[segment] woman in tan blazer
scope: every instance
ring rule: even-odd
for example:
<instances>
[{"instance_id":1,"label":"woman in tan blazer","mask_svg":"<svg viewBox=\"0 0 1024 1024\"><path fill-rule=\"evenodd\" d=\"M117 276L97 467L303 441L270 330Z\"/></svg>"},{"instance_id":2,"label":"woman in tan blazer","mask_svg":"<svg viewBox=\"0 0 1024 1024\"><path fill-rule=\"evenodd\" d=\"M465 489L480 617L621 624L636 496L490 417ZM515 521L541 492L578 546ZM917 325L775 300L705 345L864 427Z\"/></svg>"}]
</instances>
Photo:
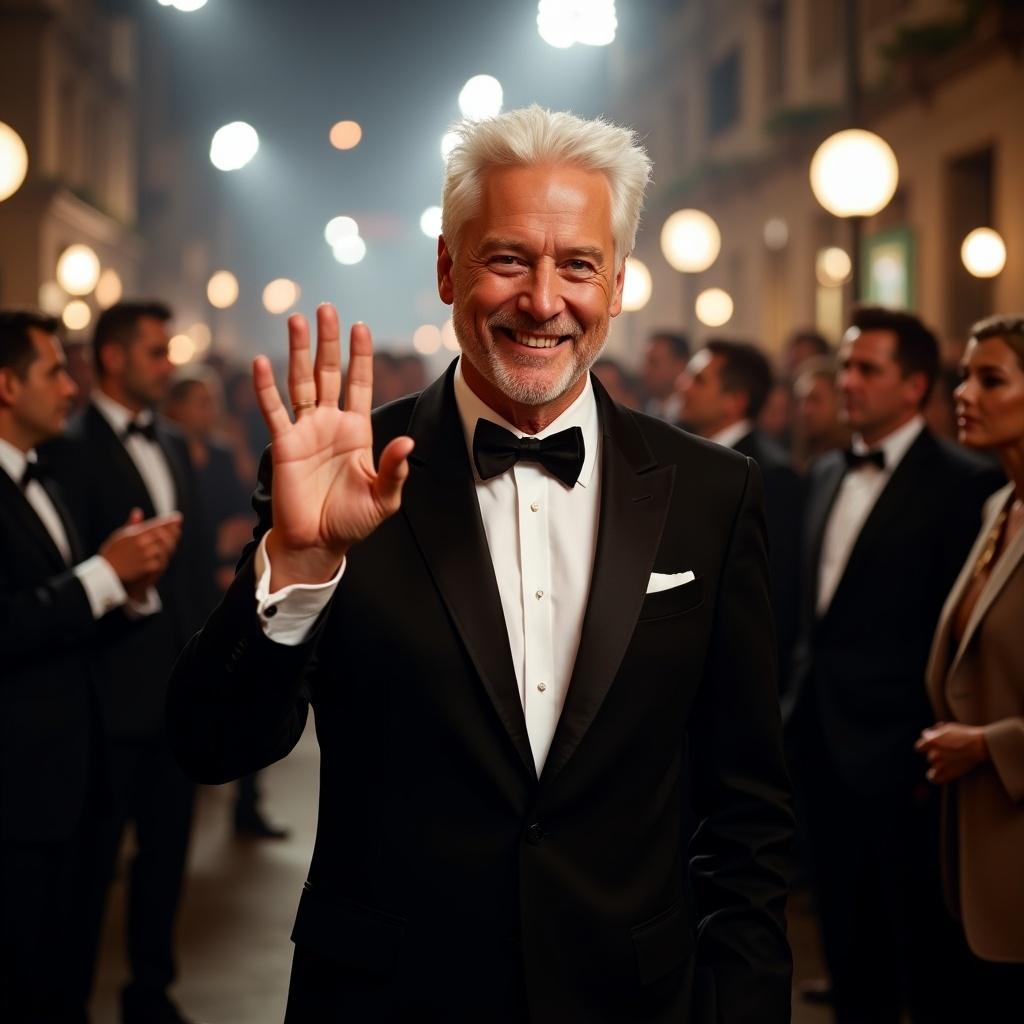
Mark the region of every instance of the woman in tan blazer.
<instances>
[{"instance_id":1,"label":"woman in tan blazer","mask_svg":"<svg viewBox=\"0 0 1024 1024\"><path fill-rule=\"evenodd\" d=\"M996 452L1011 483L989 498L980 535L941 613L927 671L927 686L938 722L923 732L916 748L929 759L928 779L944 786L944 871L948 903L962 921L969 946L983 960L996 962L983 968L997 988L1024 996L1024 317L998 317L976 324L963 359L963 381L956 392L959 437L963 444Z\"/></svg>"}]
</instances>

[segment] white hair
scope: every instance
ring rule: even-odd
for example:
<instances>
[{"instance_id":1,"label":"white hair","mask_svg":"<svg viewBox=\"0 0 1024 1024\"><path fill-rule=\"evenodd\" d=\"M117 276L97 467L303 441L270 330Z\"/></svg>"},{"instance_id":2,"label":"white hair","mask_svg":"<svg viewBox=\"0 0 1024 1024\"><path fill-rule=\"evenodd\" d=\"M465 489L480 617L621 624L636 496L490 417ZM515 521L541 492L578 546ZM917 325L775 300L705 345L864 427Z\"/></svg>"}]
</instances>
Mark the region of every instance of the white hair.
<instances>
[{"instance_id":1,"label":"white hair","mask_svg":"<svg viewBox=\"0 0 1024 1024\"><path fill-rule=\"evenodd\" d=\"M551 112L536 104L478 121L463 120L452 128L460 139L448 157L443 189L442 211L442 232L449 250L454 252L466 221L474 215L480 201L482 172L491 166L533 166L549 164L570 164L603 173L610 185L612 226L616 267L634 248L645 190L651 175L651 161L632 130L599 119L585 120L567 112Z\"/></svg>"}]
</instances>

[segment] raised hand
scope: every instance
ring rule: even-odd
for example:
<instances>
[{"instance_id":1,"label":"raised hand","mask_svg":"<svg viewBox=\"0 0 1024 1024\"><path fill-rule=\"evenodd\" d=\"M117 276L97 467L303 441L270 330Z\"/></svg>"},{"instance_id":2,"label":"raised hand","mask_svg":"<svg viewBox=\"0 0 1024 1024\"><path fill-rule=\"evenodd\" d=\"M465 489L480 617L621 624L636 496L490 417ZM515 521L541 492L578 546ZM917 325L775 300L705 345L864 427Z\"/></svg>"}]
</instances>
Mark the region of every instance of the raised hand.
<instances>
[{"instance_id":1,"label":"raised hand","mask_svg":"<svg viewBox=\"0 0 1024 1024\"><path fill-rule=\"evenodd\" d=\"M276 387L269 361L263 355L254 359L253 374L258 403L271 435L273 527L267 541L274 590L292 583L324 582L334 574L349 548L367 536L398 509L413 442L410 437L396 437L382 451L379 466L374 468L370 414L372 387L372 338L365 324L355 324L351 329L350 354L343 409L339 409L342 381L338 315L333 306L325 303L317 309L317 342L315 365L311 360L309 328L304 316L289 317L288 390L296 421L291 420Z\"/></svg>"}]
</instances>

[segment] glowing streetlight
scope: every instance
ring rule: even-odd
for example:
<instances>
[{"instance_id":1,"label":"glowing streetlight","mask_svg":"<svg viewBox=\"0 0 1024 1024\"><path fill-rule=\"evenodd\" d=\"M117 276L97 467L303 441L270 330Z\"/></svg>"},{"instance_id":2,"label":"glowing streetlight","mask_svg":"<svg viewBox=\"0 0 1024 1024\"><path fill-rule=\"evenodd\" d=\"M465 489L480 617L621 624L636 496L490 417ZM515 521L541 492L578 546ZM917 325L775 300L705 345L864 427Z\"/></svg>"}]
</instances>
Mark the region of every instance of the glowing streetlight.
<instances>
[{"instance_id":1,"label":"glowing streetlight","mask_svg":"<svg viewBox=\"0 0 1024 1024\"><path fill-rule=\"evenodd\" d=\"M357 236L359 232L358 224L353 218L346 216L338 216L331 219L325 227L324 236L329 245L334 246L344 238Z\"/></svg>"},{"instance_id":2,"label":"glowing streetlight","mask_svg":"<svg viewBox=\"0 0 1024 1024\"><path fill-rule=\"evenodd\" d=\"M28 164L28 152L23 141L17 132L4 122L0 122L0 203L12 196L21 186L27 174Z\"/></svg>"},{"instance_id":3,"label":"glowing streetlight","mask_svg":"<svg viewBox=\"0 0 1024 1024\"><path fill-rule=\"evenodd\" d=\"M710 327L720 327L727 323L733 317L734 305L731 296L721 288L710 288L701 292L697 297L695 304L696 317L704 324Z\"/></svg>"},{"instance_id":4,"label":"glowing streetlight","mask_svg":"<svg viewBox=\"0 0 1024 1024\"><path fill-rule=\"evenodd\" d=\"M721 246L721 236L717 224L708 214L696 209L685 209L673 213L666 221L662 229L660 238L662 251L666 259L673 268L681 272L699 273L709 268L718 256Z\"/></svg>"},{"instance_id":5,"label":"glowing streetlight","mask_svg":"<svg viewBox=\"0 0 1024 1024\"><path fill-rule=\"evenodd\" d=\"M442 229L442 211L441 207L435 206L430 206L422 214L419 221L420 228L424 235L432 239L436 239L441 235Z\"/></svg>"},{"instance_id":6,"label":"glowing streetlight","mask_svg":"<svg viewBox=\"0 0 1024 1024\"><path fill-rule=\"evenodd\" d=\"M444 348L451 351L460 351L461 347L459 343L453 320L450 316L446 321L441 330L441 339Z\"/></svg>"},{"instance_id":7,"label":"glowing streetlight","mask_svg":"<svg viewBox=\"0 0 1024 1024\"><path fill-rule=\"evenodd\" d=\"M95 288L95 300L102 310L108 308L119 301L123 293L123 287L121 279L116 270L108 267L101 272Z\"/></svg>"},{"instance_id":8,"label":"glowing streetlight","mask_svg":"<svg viewBox=\"0 0 1024 1024\"><path fill-rule=\"evenodd\" d=\"M329 141L334 148L341 150L349 150L355 148L360 143L362 136L362 128L357 122L350 120L345 120L334 123L329 134Z\"/></svg>"},{"instance_id":9,"label":"glowing streetlight","mask_svg":"<svg viewBox=\"0 0 1024 1024\"><path fill-rule=\"evenodd\" d=\"M214 273L210 278L207 285L207 295L209 303L216 308L224 309L232 306L237 300L239 292L239 286L238 281L234 274L226 270L221 270Z\"/></svg>"},{"instance_id":10,"label":"glowing streetlight","mask_svg":"<svg viewBox=\"0 0 1024 1024\"><path fill-rule=\"evenodd\" d=\"M810 183L816 199L830 213L839 217L868 217L877 214L889 203L895 193L899 179L898 164L893 150L880 136L862 129L847 129L831 136L818 147L810 164Z\"/></svg>"},{"instance_id":11,"label":"glowing streetlight","mask_svg":"<svg viewBox=\"0 0 1024 1024\"><path fill-rule=\"evenodd\" d=\"M217 169L227 172L238 170L246 166L255 156L259 148L259 139L256 130L246 122L236 121L221 127L213 136L210 149L210 160Z\"/></svg>"},{"instance_id":12,"label":"glowing streetlight","mask_svg":"<svg viewBox=\"0 0 1024 1024\"><path fill-rule=\"evenodd\" d=\"M89 246L82 244L74 244L65 249L58 260L56 268L57 281L68 294L75 296L87 295L96 287L101 271L99 258Z\"/></svg>"},{"instance_id":13,"label":"glowing streetlight","mask_svg":"<svg viewBox=\"0 0 1024 1024\"><path fill-rule=\"evenodd\" d=\"M283 314L298 302L300 295L300 288L295 282L285 278L272 280L264 289L262 297L265 310L274 315Z\"/></svg>"},{"instance_id":14,"label":"glowing streetlight","mask_svg":"<svg viewBox=\"0 0 1024 1024\"><path fill-rule=\"evenodd\" d=\"M1006 248L1002 237L993 229L986 227L973 229L965 238L961 247L961 258L965 267L974 277L989 278L997 276L1004 268L1006 260Z\"/></svg>"},{"instance_id":15,"label":"glowing streetlight","mask_svg":"<svg viewBox=\"0 0 1024 1024\"><path fill-rule=\"evenodd\" d=\"M815 266L817 281L824 287L837 287L849 280L852 274L852 261L850 255L840 247L832 246L820 250L817 255Z\"/></svg>"},{"instance_id":16,"label":"glowing streetlight","mask_svg":"<svg viewBox=\"0 0 1024 1024\"><path fill-rule=\"evenodd\" d=\"M567 48L577 43L594 46L608 45L614 41L617 27L617 20L614 0L540 0L538 7L537 24L539 34L544 41L557 48Z\"/></svg>"},{"instance_id":17,"label":"glowing streetlight","mask_svg":"<svg viewBox=\"0 0 1024 1024\"><path fill-rule=\"evenodd\" d=\"M413 335L413 348L422 355L431 355L440 349L442 342L442 331L434 324L424 324L417 328Z\"/></svg>"},{"instance_id":18,"label":"glowing streetlight","mask_svg":"<svg viewBox=\"0 0 1024 1024\"><path fill-rule=\"evenodd\" d=\"M634 257L627 258L622 298L622 306L625 311L637 311L647 305L652 293L652 277L646 265Z\"/></svg>"},{"instance_id":19,"label":"glowing streetlight","mask_svg":"<svg viewBox=\"0 0 1024 1024\"><path fill-rule=\"evenodd\" d=\"M356 265L366 257L367 247L365 242L359 235L352 235L341 238L332 248L334 258L343 265Z\"/></svg>"},{"instance_id":20,"label":"glowing streetlight","mask_svg":"<svg viewBox=\"0 0 1024 1024\"><path fill-rule=\"evenodd\" d=\"M180 366L186 364L195 357L197 350L193 339L186 334L180 334L174 336L169 340L167 358L173 365Z\"/></svg>"},{"instance_id":21,"label":"glowing streetlight","mask_svg":"<svg viewBox=\"0 0 1024 1024\"><path fill-rule=\"evenodd\" d=\"M491 75L477 75L467 81L460 92L458 99L460 109L464 117L473 120L479 120L497 115L500 112L503 100L503 90L499 81Z\"/></svg>"},{"instance_id":22,"label":"glowing streetlight","mask_svg":"<svg viewBox=\"0 0 1024 1024\"><path fill-rule=\"evenodd\" d=\"M76 331L84 330L92 320L92 312L88 304L80 299L74 299L65 306L62 315L62 321L69 330Z\"/></svg>"}]
</instances>

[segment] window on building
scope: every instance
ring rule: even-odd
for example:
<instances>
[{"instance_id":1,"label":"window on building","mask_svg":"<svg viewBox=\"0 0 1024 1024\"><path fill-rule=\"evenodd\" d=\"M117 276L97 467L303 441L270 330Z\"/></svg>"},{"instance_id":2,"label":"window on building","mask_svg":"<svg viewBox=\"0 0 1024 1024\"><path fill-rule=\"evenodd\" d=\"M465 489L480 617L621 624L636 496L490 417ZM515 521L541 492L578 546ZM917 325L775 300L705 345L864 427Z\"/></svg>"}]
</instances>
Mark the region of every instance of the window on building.
<instances>
[{"instance_id":1,"label":"window on building","mask_svg":"<svg viewBox=\"0 0 1024 1024\"><path fill-rule=\"evenodd\" d=\"M954 337L963 339L972 323L993 312L993 279L976 278L964 268L960 252L963 239L974 228L986 226L999 228L993 222L993 196L994 152L991 147L947 162L946 181L947 235L944 246L945 254L944 261L947 267L948 323Z\"/></svg>"},{"instance_id":2,"label":"window on building","mask_svg":"<svg viewBox=\"0 0 1024 1024\"><path fill-rule=\"evenodd\" d=\"M844 22L844 0L815 0L807 5L808 18L807 27L809 51L808 55L810 68L816 70L836 60L840 53L840 45Z\"/></svg>"},{"instance_id":3,"label":"window on building","mask_svg":"<svg viewBox=\"0 0 1024 1024\"><path fill-rule=\"evenodd\" d=\"M718 136L733 127L739 119L741 100L741 58L740 49L736 48L717 61L711 69L708 86L708 130L711 137Z\"/></svg>"},{"instance_id":4,"label":"window on building","mask_svg":"<svg viewBox=\"0 0 1024 1024\"><path fill-rule=\"evenodd\" d=\"M787 61L786 47L787 15L787 0L766 0L762 7L763 19L763 29L765 80L764 84L766 99L775 100L783 96L786 88L785 73Z\"/></svg>"}]
</instances>

